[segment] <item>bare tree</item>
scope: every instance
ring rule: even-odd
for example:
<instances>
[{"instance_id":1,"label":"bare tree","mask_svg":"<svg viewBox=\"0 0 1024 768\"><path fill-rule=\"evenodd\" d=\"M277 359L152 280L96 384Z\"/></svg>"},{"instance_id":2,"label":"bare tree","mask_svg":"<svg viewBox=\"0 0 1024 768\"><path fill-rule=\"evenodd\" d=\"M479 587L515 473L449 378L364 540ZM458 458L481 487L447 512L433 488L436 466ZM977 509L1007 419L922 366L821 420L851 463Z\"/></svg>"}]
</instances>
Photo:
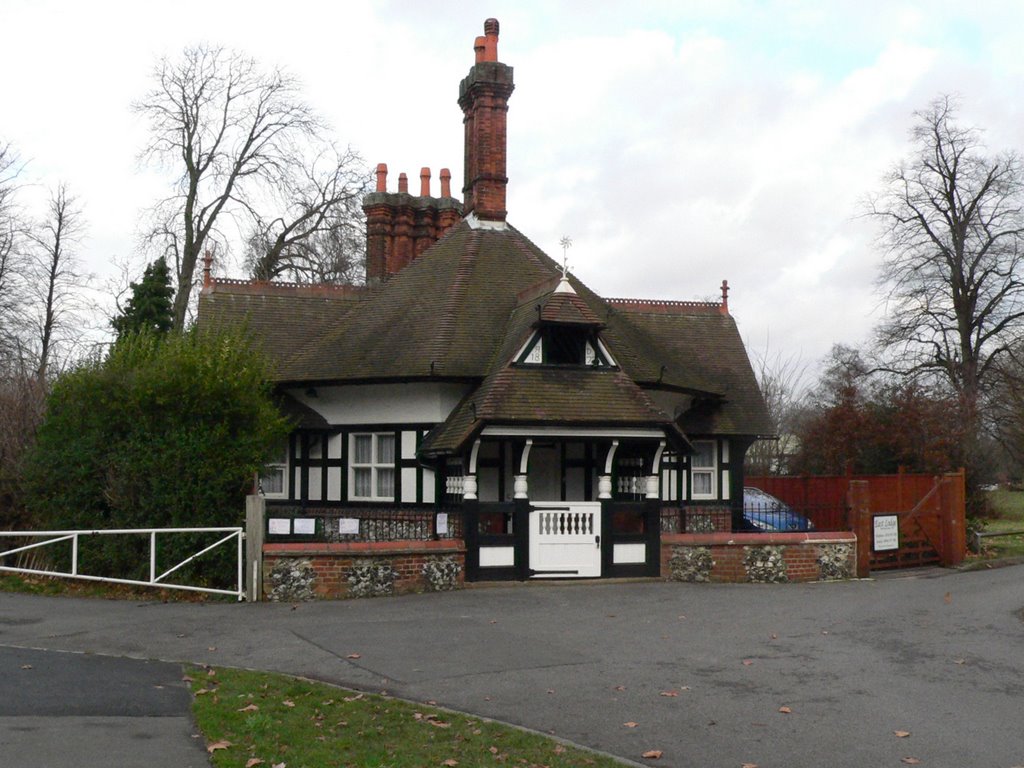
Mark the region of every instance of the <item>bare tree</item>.
<instances>
[{"instance_id":1,"label":"bare tree","mask_svg":"<svg viewBox=\"0 0 1024 768\"><path fill-rule=\"evenodd\" d=\"M268 220L257 210L250 208L253 224L247 241L245 261L254 279L267 280L284 277L297 282L322 282L351 283L360 280L363 251L365 247L361 202L368 189L369 176L361 158L350 148L342 152L332 147L308 165L296 164L291 173L274 191L274 202L268 207L282 213Z\"/></svg>"},{"instance_id":2,"label":"bare tree","mask_svg":"<svg viewBox=\"0 0 1024 768\"><path fill-rule=\"evenodd\" d=\"M155 87L133 107L148 121L151 139L142 154L143 158L175 169L178 179L176 192L156 206L155 224L149 234L150 243L160 243L165 256L176 272L175 329L183 329L195 278L197 259L215 237L221 219L236 216L247 218L259 210L260 195L277 185L289 186L295 177L294 167L310 143L315 143L326 129L325 123L300 98L298 80L279 69L265 71L246 55L219 47L202 46L186 48L178 60L161 59L154 72ZM290 232L295 229L289 216L275 232ZM330 194L317 204L328 209L338 203ZM318 232L301 225L302 231Z\"/></svg>"},{"instance_id":3,"label":"bare tree","mask_svg":"<svg viewBox=\"0 0 1024 768\"><path fill-rule=\"evenodd\" d=\"M40 380L44 380L55 357L55 350L73 345L83 330L80 314L84 306L83 287L89 280L79 271L76 250L84 231L84 223L81 208L65 184L60 184L53 192L48 203L46 217L31 229L28 236L31 243L31 258L29 290L35 320L36 374Z\"/></svg>"},{"instance_id":4,"label":"bare tree","mask_svg":"<svg viewBox=\"0 0 1024 768\"><path fill-rule=\"evenodd\" d=\"M998 364L1021 338L1024 315L1024 249L1024 179L1020 157L1013 153L987 154L977 129L957 125L955 101L947 96L933 101L927 109L915 113L917 122L912 131L915 153L888 174L884 191L867 202L867 213L879 221L885 256L878 281L888 300L888 317L878 330L878 340L891 370L909 376L932 375L949 386L961 403L966 439L977 439L981 423L979 413L985 385Z\"/></svg>"},{"instance_id":5,"label":"bare tree","mask_svg":"<svg viewBox=\"0 0 1024 768\"><path fill-rule=\"evenodd\" d=\"M752 351L751 355L758 382L778 439L756 441L745 456L746 471L753 475L781 474L787 472L789 460L798 447L796 423L805 404L807 364L796 354L786 356L778 352L772 353L767 344L763 352Z\"/></svg>"},{"instance_id":6,"label":"bare tree","mask_svg":"<svg viewBox=\"0 0 1024 768\"><path fill-rule=\"evenodd\" d=\"M0 144L0 365L5 365L13 358L18 358L21 347L20 331L22 326L23 272L23 255L20 250L20 241L24 233L22 218L15 199L21 166L16 153L8 144Z\"/></svg>"}]
</instances>

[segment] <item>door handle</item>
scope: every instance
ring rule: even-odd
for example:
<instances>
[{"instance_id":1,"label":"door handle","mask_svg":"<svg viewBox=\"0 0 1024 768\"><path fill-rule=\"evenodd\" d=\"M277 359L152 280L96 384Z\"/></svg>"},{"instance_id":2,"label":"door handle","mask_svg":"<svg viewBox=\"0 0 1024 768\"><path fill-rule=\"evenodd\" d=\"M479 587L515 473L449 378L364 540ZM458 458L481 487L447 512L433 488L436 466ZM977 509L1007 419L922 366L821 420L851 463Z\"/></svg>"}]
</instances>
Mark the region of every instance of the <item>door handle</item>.
<instances>
[{"instance_id":1,"label":"door handle","mask_svg":"<svg viewBox=\"0 0 1024 768\"><path fill-rule=\"evenodd\" d=\"M598 548L600 548L600 535L596 535L598 536L595 536L596 546Z\"/></svg>"}]
</instances>

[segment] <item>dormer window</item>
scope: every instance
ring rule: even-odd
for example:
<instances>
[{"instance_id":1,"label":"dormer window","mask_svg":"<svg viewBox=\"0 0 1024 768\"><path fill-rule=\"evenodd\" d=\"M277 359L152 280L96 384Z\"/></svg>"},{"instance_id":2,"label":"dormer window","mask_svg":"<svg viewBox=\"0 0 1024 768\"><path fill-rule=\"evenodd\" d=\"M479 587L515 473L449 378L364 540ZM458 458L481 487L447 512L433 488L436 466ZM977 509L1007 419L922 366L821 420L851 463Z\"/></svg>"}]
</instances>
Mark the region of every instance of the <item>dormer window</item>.
<instances>
[{"instance_id":1,"label":"dormer window","mask_svg":"<svg viewBox=\"0 0 1024 768\"><path fill-rule=\"evenodd\" d=\"M561 325L551 325L540 328L521 349L515 360L517 364L532 365L582 366L599 368L614 366L610 354L591 329Z\"/></svg>"}]
</instances>

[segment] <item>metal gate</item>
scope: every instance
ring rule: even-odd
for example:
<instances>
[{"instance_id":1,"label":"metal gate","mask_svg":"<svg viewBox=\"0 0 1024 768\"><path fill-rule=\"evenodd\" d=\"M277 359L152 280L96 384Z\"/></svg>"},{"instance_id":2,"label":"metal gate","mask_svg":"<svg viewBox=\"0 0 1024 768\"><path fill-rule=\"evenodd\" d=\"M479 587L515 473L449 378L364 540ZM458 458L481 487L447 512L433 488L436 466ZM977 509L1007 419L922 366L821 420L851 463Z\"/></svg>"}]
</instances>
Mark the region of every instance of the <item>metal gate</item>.
<instances>
[{"instance_id":1,"label":"metal gate","mask_svg":"<svg viewBox=\"0 0 1024 768\"><path fill-rule=\"evenodd\" d=\"M601 502L539 502L531 504L529 539L530 572L532 578L581 578L601 576Z\"/></svg>"},{"instance_id":2,"label":"metal gate","mask_svg":"<svg viewBox=\"0 0 1024 768\"><path fill-rule=\"evenodd\" d=\"M94 530L34 531L0 531L0 538L42 539L22 546L0 551L0 572L7 572L57 577L140 586L146 586L235 596L240 601L246 598L243 580L243 549L244 529L240 527L211 527L204 528L120 529ZM149 550L148 579L129 579L97 576L81 573L78 564L79 542L81 538L93 536L127 536L148 536ZM170 582L168 578L184 566L218 547L231 547L233 542L235 546L237 587L233 589L223 589ZM223 534L216 542L198 551L159 573L157 567L157 535L198 533ZM4 565L4 558L57 545L63 542L70 542L70 571L45 570L36 568Z\"/></svg>"}]
</instances>

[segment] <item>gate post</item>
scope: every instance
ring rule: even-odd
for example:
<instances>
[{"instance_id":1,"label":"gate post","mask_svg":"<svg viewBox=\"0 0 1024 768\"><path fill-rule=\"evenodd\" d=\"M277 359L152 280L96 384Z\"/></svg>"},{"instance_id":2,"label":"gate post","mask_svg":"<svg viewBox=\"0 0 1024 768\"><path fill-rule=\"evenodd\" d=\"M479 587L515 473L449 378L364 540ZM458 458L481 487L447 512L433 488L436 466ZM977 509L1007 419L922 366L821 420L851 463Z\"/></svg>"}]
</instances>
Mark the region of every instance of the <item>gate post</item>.
<instances>
[{"instance_id":1,"label":"gate post","mask_svg":"<svg viewBox=\"0 0 1024 768\"><path fill-rule=\"evenodd\" d=\"M262 555L265 527L265 516L266 500L260 495L253 494L246 497L246 599L250 602L258 602L262 597L263 559Z\"/></svg>"},{"instance_id":2,"label":"gate post","mask_svg":"<svg viewBox=\"0 0 1024 768\"><path fill-rule=\"evenodd\" d=\"M965 474L962 468L959 472L945 475L942 479L940 502L940 524L942 532L941 540L943 545L941 554L943 567L954 567L963 562L966 547Z\"/></svg>"},{"instance_id":3,"label":"gate post","mask_svg":"<svg viewBox=\"0 0 1024 768\"><path fill-rule=\"evenodd\" d=\"M862 480L850 480L848 487L848 500L850 511L850 528L855 533L857 541L856 548L857 578L867 578L870 574L870 562L872 543L872 536L869 489L869 482Z\"/></svg>"}]
</instances>

